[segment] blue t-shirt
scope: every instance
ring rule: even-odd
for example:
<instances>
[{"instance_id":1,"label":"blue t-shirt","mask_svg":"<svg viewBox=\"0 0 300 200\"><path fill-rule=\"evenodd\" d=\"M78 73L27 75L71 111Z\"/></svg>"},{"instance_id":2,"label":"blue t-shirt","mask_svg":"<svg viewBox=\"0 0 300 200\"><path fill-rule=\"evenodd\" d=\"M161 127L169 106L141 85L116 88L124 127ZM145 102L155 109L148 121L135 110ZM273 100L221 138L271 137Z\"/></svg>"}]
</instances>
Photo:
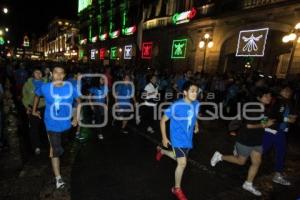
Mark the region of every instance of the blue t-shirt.
<instances>
[{"instance_id":1,"label":"blue t-shirt","mask_svg":"<svg viewBox=\"0 0 300 200\"><path fill-rule=\"evenodd\" d=\"M183 100L185 99L180 99L172 104L170 107L165 110L165 114L170 120L170 136L172 147L188 148L192 148L193 146L192 142L194 130L197 119L197 118L199 111L200 105L199 101L195 101L191 103L188 103Z\"/></svg>"},{"instance_id":2,"label":"blue t-shirt","mask_svg":"<svg viewBox=\"0 0 300 200\"><path fill-rule=\"evenodd\" d=\"M119 107L122 108L127 108L130 106L126 105L122 105L122 103L128 103L126 104L130 103L132 97L131 96L133 92L134 92L131 84L119 84L116 88L117 103L120 103Z\"/></svg>"},{"instance_id":3,"label":"blue t-shirt","mask_svg":"<svg viewBox=\"0 0 300 200\"><path fill-rule=\"evenodd\" d=\"M89 89L89 93L90 92L92 96L96 97L98 98L93 98L93 101L101 103L106 103L106 98L108 94L108 87L106 86L101 86L97 87L93 87Z\"/></svg>"},{"instance_id":4,"label":"blue t-shirt","mask_svg":"<svg viewBox=\"0 0 300 200\"><path fill-rule=\"evenodd\" d=\"M36 90L41 87L41 86L45 83L41 80L32 79L32 82L34 86L35 90Z\"/></svg>"},{"instance_id":5,"label":"blue t-shirt","mask_svg":"<svg viewBox=\"0 0 300 200\"><path fill-rule=\"evenodd\" d=\"M77 99L79 96L76 90L73 85L68 82L64 82L63 86L55 87L52 83L48 83L44 84L35 92L37 96L43 96L45 100L46 104L44 119L47 131L51 131L59 133L63 132L71 128L72 109L72 105L75 99Z\"/></svg>"}]
</instances>

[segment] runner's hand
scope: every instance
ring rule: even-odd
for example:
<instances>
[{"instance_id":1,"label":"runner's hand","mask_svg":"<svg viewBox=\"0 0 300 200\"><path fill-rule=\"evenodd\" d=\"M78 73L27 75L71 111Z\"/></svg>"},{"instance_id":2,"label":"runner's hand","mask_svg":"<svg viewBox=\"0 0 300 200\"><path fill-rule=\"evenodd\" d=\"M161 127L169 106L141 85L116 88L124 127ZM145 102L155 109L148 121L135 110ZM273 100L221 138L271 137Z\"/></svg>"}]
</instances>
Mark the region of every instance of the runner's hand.
<instances>
[{"instance_id":1,"label":"runner's hand","mask_svg":"<svg viewBox=\"0 0 300 200\"><path fill-rule=\"evenodd\" d=\"M199 133L199 127L197 126L195 126L194 132L195 134Z\"/></svg>"},{"instance_id":2,"label":"runner's hand","mask_svg":"<svg viewBox=\"0 0 300 200\"><path fill-rule=\"evenodd\" d=\"M39 119L43 119L41 117L41 113L38 111L34 112L32 112L32 115L38 117Z\"/></svg>"},{"instance_id":3,"label":"runner's hand","mask_svg":"<svg viewBox=\"0 0 300 200\"><path fill-rule=\"evenodd\" d=\"M162 143L165 148L168 148L168 145L171 145L170 141L166 138L162 140Z\"/></svg>"},{"instance_id":4,"label":"runner's hand","mask_svg":"<svg viewBox=\"0 0 300 200\"><path fill-rule=\"evenodd\" d=\"M273 125L274 125L275 121L274 119L269 119L265 125L265 127L269 127Z\"/></svg>"},{"instance_id":5,"label":"runner's hand","mask_svg":"<svg viewBox=\"0 0 300 200\"><path fill-rule=\"evenodd\" d=\"M78 121L75 116L72 121L72 126L75 127L78 125Z\"/></svg>"}]
</instances>

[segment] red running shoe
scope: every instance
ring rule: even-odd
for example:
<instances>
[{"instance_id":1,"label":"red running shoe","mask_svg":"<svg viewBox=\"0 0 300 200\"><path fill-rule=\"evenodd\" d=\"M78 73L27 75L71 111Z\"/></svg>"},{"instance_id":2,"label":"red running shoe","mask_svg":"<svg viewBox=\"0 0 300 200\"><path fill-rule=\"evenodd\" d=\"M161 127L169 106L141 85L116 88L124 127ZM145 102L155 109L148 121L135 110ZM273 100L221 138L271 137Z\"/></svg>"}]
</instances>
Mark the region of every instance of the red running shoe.
<instances>
[{"instance_id":1,"label":"red running shoe","mask_svg":"<svg viewBox=\"0 0 300 200\"><path fill-rule=\"evenodd\" d=\"M156 159L158 161L160 161L163 155L161 151L161 147L157 146Z\"/></svg>"},{"instance_id":2,"label":"red running shoe","mask_svg":"<svg viewBox=\"0 0 300 200\"><path fill-rule=\"evenodd\" d=\"M186 196L185 195L181 189L182 188L177 188L173 187L171 191L172 191L172 193L176 196L178 200L187 200Z\"/></svg>"}]
</instances>

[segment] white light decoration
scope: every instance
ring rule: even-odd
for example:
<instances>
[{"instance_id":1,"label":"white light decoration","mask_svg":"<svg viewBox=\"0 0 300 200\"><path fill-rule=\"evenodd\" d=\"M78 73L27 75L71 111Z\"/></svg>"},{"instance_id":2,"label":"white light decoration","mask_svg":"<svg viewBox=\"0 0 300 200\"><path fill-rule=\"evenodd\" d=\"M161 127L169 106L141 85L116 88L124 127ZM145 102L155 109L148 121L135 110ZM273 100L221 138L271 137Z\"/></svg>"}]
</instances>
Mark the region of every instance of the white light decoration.
<instances>
[{"instance_id":1,"label":"white light decoration","mask_svg":"<svg viewBox=\"0 0 300 200\"><path fill-rule=\"evenodd\" d=\"M3 8L3 11L6 15L8 12L8 8Z\"/></svg>"},{"instance_id":2,"label":"white light decoration","mask_svg":"<svg viewBox=\"0 0 300 200\"><path fill-rule=\"evenodd\" d=\"M269 28L260 28L262 29L248 30L244 30L240 31L239 36L236 54L236 56L245 57L262 57L264 56L265 48L266 43L269 30Z\"/></svg>"},{"instance_id":3,"label":"white light decoration","mask_svg":"<svg viewBox=\"0 0 300 200\"><path fill-rule=\"evenodd\" d=\"M210 34L208 33L207 32L204 36L205 39L209 39L210 38Z\"/></svg>"},{"instance_id":4,"label":"white light decoration","mask_svg":"<svg viewBox=\"0 0 300 200\"><path fill-rule=\"evenodd\" d=\"M288 36L290 41L294 41L296 39L297 35L294 33L290 33L292 34L288 34L290 35Z\"/></svg>"},{"instance_id":5,"label":"white light decoration","mask_svg":"<svg viewBox=\"0 0 300 200\"><path fill-rule=\"evenodd\" d=\"M211 40L208 44L208 48L212 48L214 44Z\"/></svg>"},{"instance_id":6,"label":"white light decoration","mask_svg":"<svg viewBox=\"0 0 300 200\"><path fill-rule=\"evenodd\" d=\"M288 43L289 41L289 36L287 35L283 37L282 40L283 43Z\"/></svg>"},{"instance_id":7,"label":"white light decoration","mask_svg":"<svg viewBox=\"0 0 300 200\"><path fill-rule=\"evenodd\" d=\"M204 48L205 44L205 42L204 41L200 41L199 44L199 48Z\"/></svg>"},{"instance_id":8,"label":"white light decoration","mask_svg":"<svg viewBox=\"0 0 300 200\"><path fill-rule=\"evenodd\" d=\"M96 49L92 49L91 52L91 59L94 60L96 59Z\"/></svg>"},{"instance_id":9,"label":"white light decoration","mask_svg":"<svg viewBox=\"0 0 300 200\"><path fill-rule=\"evenodd\" d=\"M295 29L298 30L300 29L300 23L298 23L295 25Z\"/></svg>"},{"instance_id":10,"label":"white light decoration","mask_svg":"<svg viewBox=\"0 0 300 200\"><path fill-rule=\"evenodd\" d=\"M119 48L119 52L122 52L122 48Z\"/></svg>"},{"instance_id":11,"label":"white light decoration","mask_svg":"<svg viewBox=\"0 0 300 200\"><path fill-rule=\"evenodd\" d=\"M9 28L5 28L5 32L9 32Z\"/></svg>"},{"instance_id":12,"label":"white light decoration","mask_svg":"<svg viewBox=\"0 0 300 200\"><path fill-rule=\"evenodd\" d=\"M132 59L132 54L133 46L131 45L126 45L124 48L124 59Z\"/></svg>"}]
</instances>

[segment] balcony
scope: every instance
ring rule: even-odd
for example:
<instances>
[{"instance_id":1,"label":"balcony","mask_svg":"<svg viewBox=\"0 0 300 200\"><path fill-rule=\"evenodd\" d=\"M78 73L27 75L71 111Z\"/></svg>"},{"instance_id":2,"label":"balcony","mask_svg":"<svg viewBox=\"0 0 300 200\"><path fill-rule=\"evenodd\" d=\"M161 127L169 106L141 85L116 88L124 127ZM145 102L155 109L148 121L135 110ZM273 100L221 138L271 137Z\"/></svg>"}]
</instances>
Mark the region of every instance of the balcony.
<instances>
[{"instance_id":1,"label":"balcony","mask_svg":"<svg viewBox=\"0 0 300 200\"><path fill-rule=\"evenodd\" d=\"M145 22L144 23L144 29L150 29L159 27L168 26L166 25L171 24L171 17L160 17L162 18L157 18L149 20Z\"/></svg>"},{"instance_id":2,"label":"balcony","mask_svg":"<svg viewBox=\"0 0 300 200\"><path fill-rule=\"evenodd\" d=\"M242 8L245 9L249 9L265 6L274 4L283 2L287 2L290 0L243 0L242 3Z\"/></svg>"}]
</instances>

